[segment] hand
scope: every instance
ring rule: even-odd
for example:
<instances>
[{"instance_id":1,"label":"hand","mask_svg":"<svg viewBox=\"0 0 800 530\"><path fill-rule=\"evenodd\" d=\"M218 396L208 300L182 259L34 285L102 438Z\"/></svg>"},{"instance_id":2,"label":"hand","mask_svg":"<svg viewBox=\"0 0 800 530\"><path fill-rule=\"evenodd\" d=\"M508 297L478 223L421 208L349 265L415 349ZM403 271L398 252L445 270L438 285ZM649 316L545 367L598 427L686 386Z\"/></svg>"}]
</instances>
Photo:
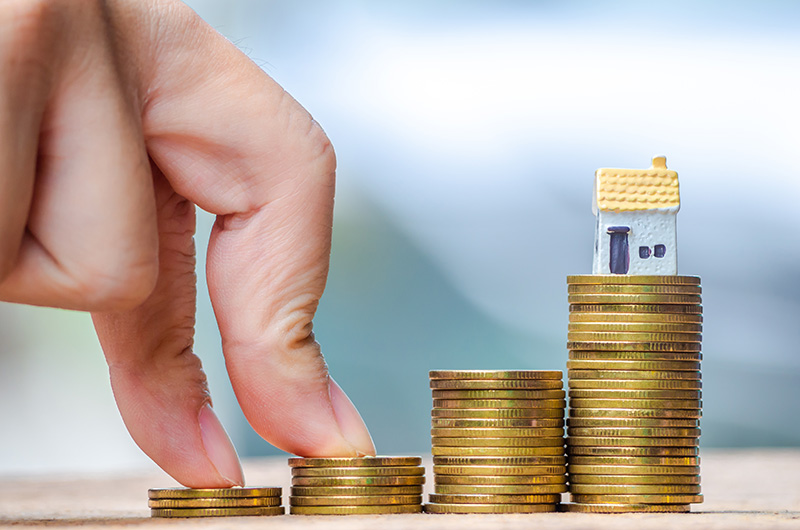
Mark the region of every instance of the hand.
<instances>
[{"instance_id":1,"label":"hand","mask_svg":"<svg viewBox=\"0 0 800 530\"><path fill-rule=\"evenodd\" d=\"M223 487L244 483L238 457L210 405L205 376L193 349L195 301L195 205L217 215L208 250L208 283L231 381L244 413L256 431L279 448L304 456L351 456L375 453L371 438L354 406L331 378L312 332L312 320L327 278L334 189L335 156L327 137L302 107L246 57L177 0L15 0L0 6L0 225L0 300L90 311L109 365L113 390L125 424L139 447L175 479L189 487Z\"/></svg>"}]
</instances>

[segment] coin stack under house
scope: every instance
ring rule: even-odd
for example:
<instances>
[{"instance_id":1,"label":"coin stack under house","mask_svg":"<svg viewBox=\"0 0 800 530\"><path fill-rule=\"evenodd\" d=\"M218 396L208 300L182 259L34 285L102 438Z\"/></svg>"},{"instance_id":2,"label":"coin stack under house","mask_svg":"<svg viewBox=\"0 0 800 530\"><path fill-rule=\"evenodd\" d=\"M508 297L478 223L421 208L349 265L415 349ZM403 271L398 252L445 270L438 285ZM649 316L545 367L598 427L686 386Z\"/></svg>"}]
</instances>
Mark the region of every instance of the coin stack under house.
<instances>
[{"instance_id":1,"label":"coin stack under house","mask_svg":"<svg viewBox=\"0 0 800 530\"><path fill-rule=\"evenodd\" d=\"M569 488L572 504L563 505L566 511L606 513L623 512L689 512L691 503L702 503L698 450L701 410L701 337L702 315L700 279L692 276L614 275L568 276L569 317L568 350L569 416L567 422L567 441Z\"/></svg>"},{"instance_id":2,"label":"coin stack under house","mask_svg":"<svg viewBox=\"0 0 800 530\"><path fill-rule=\"evenodd\" d=\"M557 511L562 493L567 491L563 432L565 400L561 371L432 371L429 376L433 395L432 424L432 446L435 486L425 510L430 513L529 513Z\"/></svg>"},{"instance_id":3,"label":"coin stack under house","mask_svg":"<svg viewBox=\"0 0 800 530\"><path fill-rule=\"evenodd\" d=\"M292 486L290 500L290 513L300 515L404 514L422 512L422 496L425 479L421 457L379 456L380 457L330 458L289 458L289 464L292 469Z\"/></svg>"},{"instance_id":4,"label":"coin stack under house","mask_svg":"<svg viewBox=\"0 0 800 530\"><path fill-rule=\"evenodd\" d=\"M281 487L247 488L233 488L209 489L174 488L148 490L149 504L152 517L184 518L191 517L206 517L259 516L280 515L284 514L284 509L281 503Z\"/></svg>"}]
</instances>

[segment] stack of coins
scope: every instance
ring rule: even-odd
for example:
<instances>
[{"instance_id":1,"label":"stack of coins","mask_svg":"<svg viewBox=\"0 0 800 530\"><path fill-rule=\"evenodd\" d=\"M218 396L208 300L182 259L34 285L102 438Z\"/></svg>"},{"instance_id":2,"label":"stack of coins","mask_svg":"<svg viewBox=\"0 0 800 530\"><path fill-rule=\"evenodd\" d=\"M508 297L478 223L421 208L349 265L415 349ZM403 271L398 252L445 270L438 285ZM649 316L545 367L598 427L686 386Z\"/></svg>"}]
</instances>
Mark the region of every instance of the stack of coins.
<instances>
[{"instance_id":1,"label":"stack of coins","mask_svg":"<svg viewBox=\"0 0 800 530\"><path fill-rule=\"evenodd\" d=\"M430 376L433 395L432 434L435 486L425 510L430 513L528 513L557 511L561 493L567 491L563 423L565 404L561 371L431 371Z\"/></svg>"},{"instance_id":2,"label":"stack of coins","mask_svg":"<svg viewBox=\"0 0 800 530\"><path fill-rule=\"evenodd\" d=\"M701 411L701 375L700 371L702 316L700 279L696 277L681 276L580 275L568 277L568 293L570 306L568 380L570 404L567 435L571 504L564 506L568 512L688 512L692 503L701 503L698 448Z\"/></svg>"},{"instance_id":3,"label":"stack of coins","mask_svg":"<svg viewBox=\"0 0 800 530\"><path fill-rule=\"evenodd\" d=\"M162 489L150 489L148 493L149 499L148 504L151 509L151 517L185 518L190 517L268 516L284 514L284 509L281 505L281 487L251 488L236 488L208 489L174 488Z\"/></svg>"},{"instance_id":4,"label":"stack of coins","mask_svg":"<svg viewBox=\"0 0 800 530\"><path fill-rule=\"evenodd\" d=\"M290 513L302 515L404 514L422 512L422 494L425 480L421 457L380 456L376 457L334 458L289 458L289 464L292 469L292 487L290 499Z\"/></svg>"}]
</instances>

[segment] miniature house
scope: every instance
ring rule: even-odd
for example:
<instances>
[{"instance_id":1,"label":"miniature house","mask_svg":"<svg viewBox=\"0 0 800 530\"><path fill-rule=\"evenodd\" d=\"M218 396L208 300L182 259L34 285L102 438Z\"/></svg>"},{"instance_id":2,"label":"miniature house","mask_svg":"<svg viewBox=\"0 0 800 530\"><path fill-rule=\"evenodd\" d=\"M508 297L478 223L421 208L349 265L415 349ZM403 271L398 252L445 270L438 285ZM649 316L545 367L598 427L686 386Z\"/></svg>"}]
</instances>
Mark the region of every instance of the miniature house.
<instances>
[{"instance_id":1,"label":"miniature house","mask_svg":"<svg viewBox=\"0 0 800 530\"><path fill-rule=\"evenodd\" d=\"M666 157L654 157L650 169L598 169L595 175L593 198L593 213L597 216L593 268L593 274L666 275L677 275L677 253L676 216L680 206L679 186L677 172L666 169Z\"/></svg>"}]
</instances>

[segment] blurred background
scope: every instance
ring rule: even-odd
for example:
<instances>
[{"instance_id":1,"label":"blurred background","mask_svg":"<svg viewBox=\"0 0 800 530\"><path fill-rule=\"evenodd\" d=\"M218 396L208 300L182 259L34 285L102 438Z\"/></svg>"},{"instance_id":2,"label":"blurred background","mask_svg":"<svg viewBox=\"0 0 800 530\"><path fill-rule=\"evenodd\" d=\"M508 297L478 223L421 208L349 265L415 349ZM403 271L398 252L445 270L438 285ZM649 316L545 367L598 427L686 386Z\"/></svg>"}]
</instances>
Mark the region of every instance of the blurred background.
<instances>
[{"instance_id":1,"label":"blurred background","mask_svg":"<svg viewBox=\"0 0 800 530\"><path fill-rule=\"evenodd\" d=\"M590 209L593 174L598 167L649 167L651 157L662 153L681 179L682 210L678 216L681 273L702 276L704 292L704 410L702 443L705 447L800 446L800 213L800 31L800 4L794 2L476 1L237 1L192 0L187 3L244 51L301 102L324 127L339 153L339 170L330 281L314 325L333 374L363 414L381 454L429 452L430 398L426 371L436 368L565 369L567 313L565 275L591 272L594 219ZM114 404L104 361L87 314L0 304L0 474L153 467L128 437ZM216 327L201 274L196 348L205 363L216 408L242 456L280 454L248 428L227 381ZM204 252L213 218L201 212L196 240Z\"/></svg>"}]
</instances>

